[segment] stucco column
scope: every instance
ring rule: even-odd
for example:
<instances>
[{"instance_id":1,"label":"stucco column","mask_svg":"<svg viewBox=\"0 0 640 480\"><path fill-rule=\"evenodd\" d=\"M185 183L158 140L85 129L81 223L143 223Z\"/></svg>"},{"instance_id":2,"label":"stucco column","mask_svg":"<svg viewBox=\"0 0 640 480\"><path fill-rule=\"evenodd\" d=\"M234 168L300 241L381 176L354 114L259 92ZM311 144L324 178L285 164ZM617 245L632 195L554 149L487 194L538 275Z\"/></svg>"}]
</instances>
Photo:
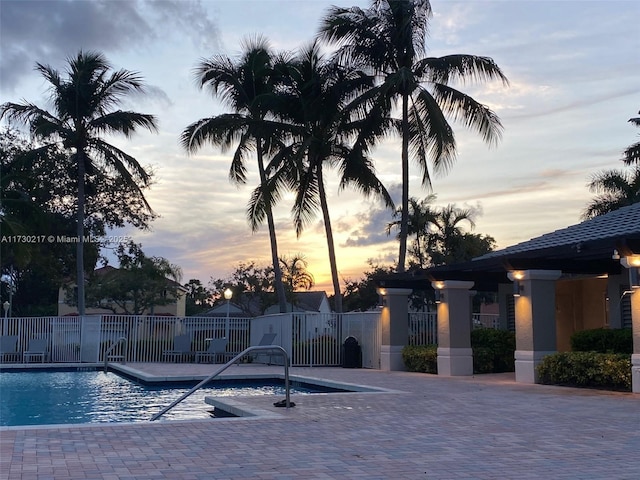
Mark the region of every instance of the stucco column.
<instances>
[{"instance_id":1,"label":"stucco column","mask_svg":"<svg viewBox=\"0 0 640 480\"><path fill-rule=\"evenodd\" d=\"M633 268L637 269L640 268L640 260L636 254L634 257L629 257L621 259L621 264L626 268L629 273L630 293L627 293L630 297L632 325L633 347L633 353L631 357L632 369L632 391L635 393L640 393L640 289L637 284L637 279L632 277L630 269Z\"/></svg>"},{"instance_id":2,"label":"stucco column","mask_svg":"<svg viewBox=\"0 0 640 480\"><path fill-rule=\"evenodd\" d=\"M409 332L408 321L408 296L412 293L412 289L394 288L379 288L378 293L382 296L383 302L383 307L381 313L382 333L380 367L382 371L404 371L405 367L402 358L402 349L407 345Z\"/></svg>"},{"instance_id":3,"label":"stucco column","mask_svg":"<svg viewBox=\"0 0 640 480\"><path fill-rule=\"evenodd\" d=\"M473 359L471 345L471 311L470 290L475 282L450 280L441 282L433 282L432 286L440 292L440 302L437 308L438 342L437 357L438 375L449 376L458 376L473 375Z\"/></svg>"},{"instance_id":4,"label":"stucco column","mask_svg":"<svg viewBox=\"0 0 640 480\"><path fill-rule=\"evenodd\" d=\"M526 383L537 383L536 367L541 361L543 357L557 351L556 340L556 323L555 300L556 280L560 277L562 272L557 270L529 270L517 272L508 272L508 278L519 281L521 286L520 295L515 298L516 348L515 355L515 373L517 382Z\"/></svg>"}]
</instances>

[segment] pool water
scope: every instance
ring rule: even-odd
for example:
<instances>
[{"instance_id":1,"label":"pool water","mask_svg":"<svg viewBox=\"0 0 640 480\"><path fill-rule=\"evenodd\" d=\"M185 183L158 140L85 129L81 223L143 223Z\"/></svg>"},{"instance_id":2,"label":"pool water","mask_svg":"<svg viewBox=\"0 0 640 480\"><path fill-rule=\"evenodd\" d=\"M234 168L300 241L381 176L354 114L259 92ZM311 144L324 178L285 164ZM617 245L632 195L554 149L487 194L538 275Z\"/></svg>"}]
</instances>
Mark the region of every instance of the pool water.
<instances>
[{"instance_id":1,"label":"pool water","mask_svg":"<svg viewBox=\"0 0 640 480\"><path fill-rule=\"evenodd\" d=\"M153 415L188 391L195 383L187 385L183 383L178 386L166 385L144 385L136 383L111 372L93 371L32 371L28 372L0 372L0 426L69 424L148 421ZM207 386L197 391L161 417L158 421L211 418L213 407L204 403L204 396L223 397L228 396L285 395L284 385L271 381L226 381L214 380ZM312 393L309 389L291 385L291 393L301 394Z\"/></svg>"}]
</instances>

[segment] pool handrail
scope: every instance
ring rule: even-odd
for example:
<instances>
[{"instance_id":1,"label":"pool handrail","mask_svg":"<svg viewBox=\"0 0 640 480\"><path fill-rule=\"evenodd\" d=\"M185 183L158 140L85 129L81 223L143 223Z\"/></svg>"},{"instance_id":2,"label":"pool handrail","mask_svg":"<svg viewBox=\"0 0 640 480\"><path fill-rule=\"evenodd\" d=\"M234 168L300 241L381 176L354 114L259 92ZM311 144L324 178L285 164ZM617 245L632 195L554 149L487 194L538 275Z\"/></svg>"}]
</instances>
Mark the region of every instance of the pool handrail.
<instances>
[{"instance_id":1,"label":"pool handrail","mask_svg":"<svg viewBox=\"0 0 640 480\"><path fill-rule=\"evenodd\" d=\"M150 421L154 421L188 397L213 379L250 352L259 351L274 351L275 354L281 354L284 358L285 392L285 407L290 409L290 393L289 370L289 358L287 352L283 347L274 345L268 346L255 346L249 347L238 354L220 368L215 372L195 386L176 400L156 414L151 417Z\"/></svg>"},{"instance_id":2,"label":"pool handrail","mask_svg":"<svg viewBox=\"0 0 640 480\"><path fill-rule=\"evenodd\" d=\"M106 374L107 370L107 366L110 352L111 353L121 342L127 343L128 339L125 337L119 337L115 342L111 344L109 348L105 351L104 356L104 371Z\"/></svg>"}]
</instances>

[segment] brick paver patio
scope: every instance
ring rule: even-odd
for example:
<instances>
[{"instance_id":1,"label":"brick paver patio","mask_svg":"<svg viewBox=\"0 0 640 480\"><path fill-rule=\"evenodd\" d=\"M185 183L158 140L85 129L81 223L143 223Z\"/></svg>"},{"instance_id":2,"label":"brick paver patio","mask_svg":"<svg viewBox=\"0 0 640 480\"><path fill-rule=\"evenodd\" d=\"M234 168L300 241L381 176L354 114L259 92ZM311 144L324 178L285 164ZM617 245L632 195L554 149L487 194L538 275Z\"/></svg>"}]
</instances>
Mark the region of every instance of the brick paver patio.
<instances>
[{"instance_id":1,"label":"brick paver patio","mask_svg":"<svg viewBox=\"0 0 640 480\"><path fill-rule=\"evenodd\" d=\"M423 374L330 368L293 368L291 374L391 389L396 392L292 396L297 406L289 410L272 407L274 397L245 397L236 399L240 404L271 411L271 417L49 427L0 428L0 479L102 479L328 479L333 478L404 479L640 479L640 395L543 386L515 384L512 375L492 375L464 378L445 378ZM148 375L205 375L214 370L212 365L159 364L131 364ZM230 368L229 374L282 373L282 368L241 365Z\"/></svg>"}]
</instances>

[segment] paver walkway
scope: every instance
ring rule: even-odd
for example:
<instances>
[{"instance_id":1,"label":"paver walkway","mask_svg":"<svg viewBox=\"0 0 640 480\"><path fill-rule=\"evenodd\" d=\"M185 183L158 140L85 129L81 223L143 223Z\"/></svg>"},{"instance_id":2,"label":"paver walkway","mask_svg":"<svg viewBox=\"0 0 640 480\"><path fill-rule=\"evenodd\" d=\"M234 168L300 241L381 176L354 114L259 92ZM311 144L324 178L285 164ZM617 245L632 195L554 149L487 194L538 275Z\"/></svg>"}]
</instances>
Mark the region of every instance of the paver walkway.
<instances>
[{"instance_id":1,"label":"paver walkway","mask_svg":"<svg viewBox=\"0 0 640 480\"><path fill-rule=\"evenodd\" d=\"M493 375L464 378L445 378L424 374L331 368L292 368L292 374L394 389L397 393L322 394L292 397L298 406L289 410L272 407L273 397L245 397L238 401L276 413L278 417L50 427L0 428L0 479L104 479L329 479L334 478L403 479L640 479L640 395L517 384L511 375ZM151 375L206 375L212 371L212 365L173 365L129 364ZM233 366L229 373L282 372L282 367Z\"/></svg>"}]
</instances>

